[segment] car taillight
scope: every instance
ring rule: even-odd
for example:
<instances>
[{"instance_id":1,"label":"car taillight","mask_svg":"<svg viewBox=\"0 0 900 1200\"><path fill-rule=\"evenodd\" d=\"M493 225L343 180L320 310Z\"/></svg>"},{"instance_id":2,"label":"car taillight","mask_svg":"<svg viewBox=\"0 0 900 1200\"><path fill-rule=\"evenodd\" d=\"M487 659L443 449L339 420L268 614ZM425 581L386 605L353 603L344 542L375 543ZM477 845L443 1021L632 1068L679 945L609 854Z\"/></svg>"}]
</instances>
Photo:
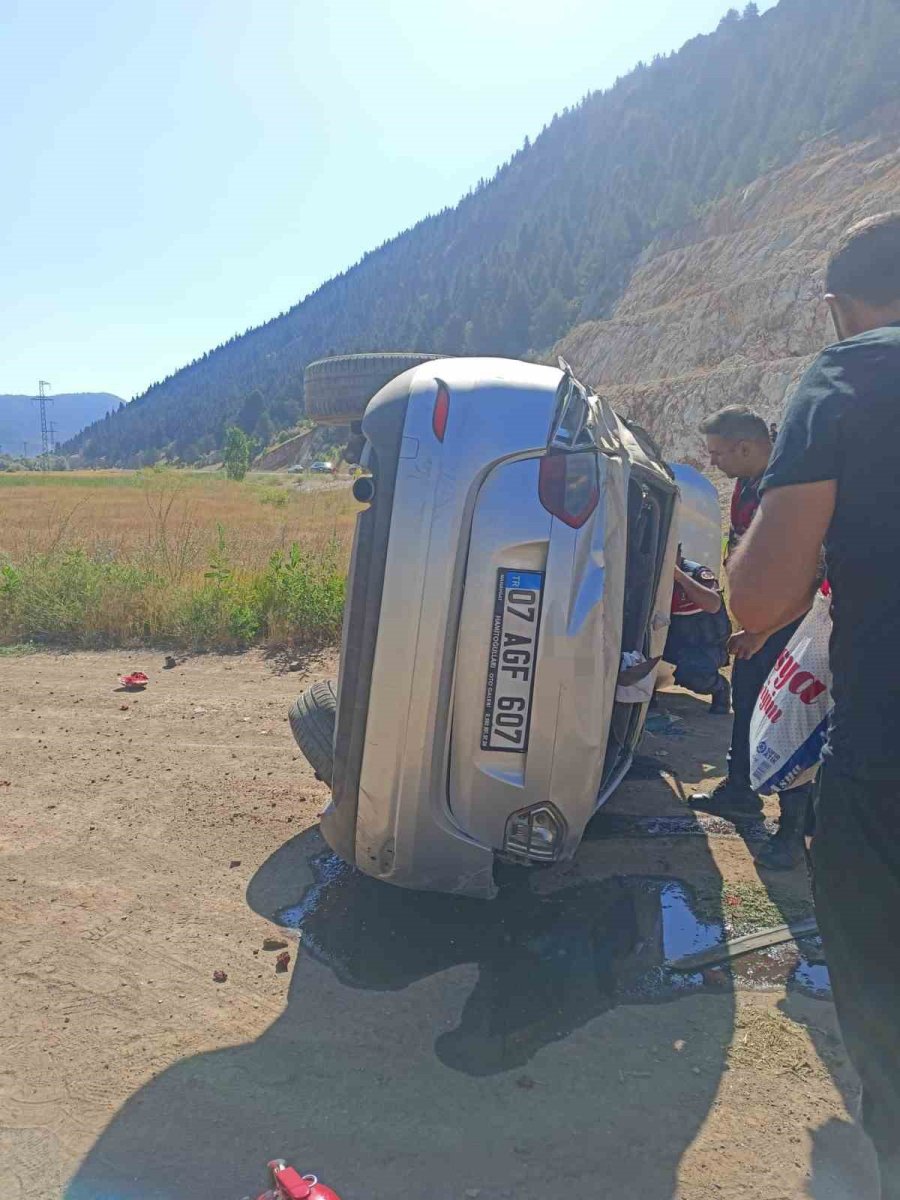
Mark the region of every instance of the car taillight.
<instances>
[{"instance_id":1,"label":"car taillight","mask_svg":"<svg viewBox=\"0 0 900 1200\"><path fill-rule=\"evenodd\" d=\"M598 505L600 493L600 483L597 456L594 451L576 452L555 452L551 450L541 460L539 472L539 497L542 504L551 514L572 528L581 528Z\"/></svg>"},{"instance_id":2,"label":"car taillight","mask_svg":"<svg viewBox=\"0 0 900 1200\"><path fill-rule=\"evenodd\" d=\"M432 419L433 431L439 441L443 443L449 415L450 403L449 391L446 384L438 380L438 388L434 406Z\"/></svg>"}]
</instances>

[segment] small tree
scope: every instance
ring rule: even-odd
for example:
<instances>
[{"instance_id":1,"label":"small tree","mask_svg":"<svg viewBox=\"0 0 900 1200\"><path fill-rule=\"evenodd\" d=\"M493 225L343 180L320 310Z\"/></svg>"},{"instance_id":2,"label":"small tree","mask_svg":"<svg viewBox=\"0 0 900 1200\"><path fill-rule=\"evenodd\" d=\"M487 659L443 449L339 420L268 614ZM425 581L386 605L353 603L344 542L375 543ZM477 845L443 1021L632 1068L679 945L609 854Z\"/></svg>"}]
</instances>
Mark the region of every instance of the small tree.
<instances>
[{"instance_id":1,"label":"small tree","mask_svg":"<svg viewBox=\"0 0 900 1200\"><path fill-rule=\"evenodd\" d=\"M249 467L251 455L251 445L250 441L244 432L236 426L230 426L226 431L226 436L223 459L228 478L235 481L243 481Z\"/></svg>"},{"instance_id":2,"label":"small tree","mask_svg":"<svg viewBox=\"0 0 900 1200\"><path fill-rule=\"evenodd\" d=\"M755 0L749 0L744 9L742 15L744 20L749 20L760 16L758 5Z\"/></svg>"}]
</instances>

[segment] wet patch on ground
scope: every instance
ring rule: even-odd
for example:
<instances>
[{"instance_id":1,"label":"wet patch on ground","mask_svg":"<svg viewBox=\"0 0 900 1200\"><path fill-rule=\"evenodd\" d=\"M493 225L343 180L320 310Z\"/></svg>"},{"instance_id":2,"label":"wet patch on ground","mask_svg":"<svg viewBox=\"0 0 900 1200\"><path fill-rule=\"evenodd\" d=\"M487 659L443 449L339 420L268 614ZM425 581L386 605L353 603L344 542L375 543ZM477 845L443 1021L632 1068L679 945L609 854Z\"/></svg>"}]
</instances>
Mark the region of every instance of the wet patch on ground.
<instances>
[{"instance_id":1,"label":"wet patch on ground","mask_svg":"<svg viewBox=\"0 0 900 1200\"><path fill-rule=\"evenodd\" d=\"M728 837L739 837L746 841L763 841L777 830L777 823L767 819L740 819L732 821L698 812L675 816L661 815L645 816L628 813L601 810L591 821L585 836L590 839L604 837L653 838L677 836Z\"/></svg>"},{"instance_id":2,"label":"wet patch on ground","mask_svg":"<svg viewBox=\"0 0 900 1200\"><path fill-rule=\"evenodd\" d=\"M275 920L298 933L301 951L328 965L347 987L400 991L419 978L465 963L477 964L480 976L460 1028L470 1034L473 1023L486 1033L476 1041L483 1056L489 1041L496 1050L479 1063L470 1035L460 1040L458 1031L438 1039L437 1051L447 1064L480 1074L501 1068L493 1059L513 1046L556 1040L616 1005L660 1002L697 991L786 988L822 998L830 994L818 939L807 938L690 971L675 970L671 963L749 931L795 917L756 901L755 889L704 892L675 877L628 875L577 883L547 895L532 891L526 873L491 902L407 891L382 884L360 874L330 853L318 852L309 861L316 879L296 904L279 910Z\"/></svg>"}]
</instances>

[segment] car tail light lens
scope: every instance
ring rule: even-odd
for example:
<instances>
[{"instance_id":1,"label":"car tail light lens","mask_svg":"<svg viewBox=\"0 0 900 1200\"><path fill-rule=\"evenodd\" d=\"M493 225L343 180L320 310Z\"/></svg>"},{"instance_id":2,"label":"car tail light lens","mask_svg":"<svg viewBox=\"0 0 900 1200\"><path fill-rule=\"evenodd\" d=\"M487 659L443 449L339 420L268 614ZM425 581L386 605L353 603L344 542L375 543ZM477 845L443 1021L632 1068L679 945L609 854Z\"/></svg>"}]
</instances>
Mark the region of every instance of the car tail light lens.
<instances>
[{"instance_id":1,"label":"car tail light lens","mask_svg":"<svg viewBox=\"0 0 900 1200\"><path fill-rule=\"evenodd\" d=\"M509 856L536 861L553 861L561 849L566 829L564 820L554 805L545 802L514 812L507 820L504 839L504 850Z\"/></svg>"},{"instance_id":2,"label":"car tail light lens","mask_svg":"<svg viewBox=\"0 0 900 1200\"><path fill-rule=\"evenodd\" d=\"M600 483L597 456L594 451L568 452L550 450L541 460L539 472L539 497L542 504L550 513L572 528L581 528L598 505L600 494Z\"/></svg>"},{"instance_id":3,"label":"car tail light lens","mask_svg":"<svg viewBox=\"0 0 900 1200\"><path fill-rule=\"evenodd\" d=\"M434 435L442 443L445 436L450 407L450 395L446 384L438 380L438 389L434 405L432 422Z\"/></svg>"}]
</instances>

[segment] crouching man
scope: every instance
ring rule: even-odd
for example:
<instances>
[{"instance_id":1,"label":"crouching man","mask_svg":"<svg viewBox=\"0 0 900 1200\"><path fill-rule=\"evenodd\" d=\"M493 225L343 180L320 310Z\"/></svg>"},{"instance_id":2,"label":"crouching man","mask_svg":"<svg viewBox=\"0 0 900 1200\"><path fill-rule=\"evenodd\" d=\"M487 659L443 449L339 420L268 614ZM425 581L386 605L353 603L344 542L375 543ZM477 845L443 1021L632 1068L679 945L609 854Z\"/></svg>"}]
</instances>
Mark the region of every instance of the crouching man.
<instances>
[{"instance_id":1,"label":"crouching man","mask_svg":"<svg viewBox=\"0 0 900 1200\"><path fill-rule=\"evenodd\" d=\"M674 584L670 626L663 658L675 666L675 684L696 693L711 696L710 713L728 716L731 706L731 692L729 683L719 670L728 663L727 645L731 628L717 579L709 567L684 560L679 547Z\"/></svg>"}]
</instances>

